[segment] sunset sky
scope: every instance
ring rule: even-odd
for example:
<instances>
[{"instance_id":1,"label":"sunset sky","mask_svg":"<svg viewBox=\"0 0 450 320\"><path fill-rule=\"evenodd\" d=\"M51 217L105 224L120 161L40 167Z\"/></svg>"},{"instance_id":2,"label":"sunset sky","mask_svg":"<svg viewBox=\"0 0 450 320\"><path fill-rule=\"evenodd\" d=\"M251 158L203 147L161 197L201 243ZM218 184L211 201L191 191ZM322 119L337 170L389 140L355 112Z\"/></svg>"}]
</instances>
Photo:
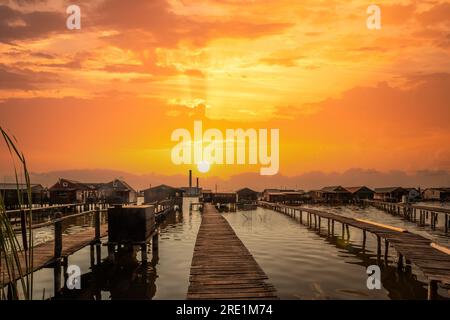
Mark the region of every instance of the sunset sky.
<instances>
[{"instance_id":1,"label":"sunset sky","mask_svg":"<svg viewBox=\"0 0 450 320\"><path fill-rule=\"evenodd\" d=\"M16 136L33 172L82 169L112 169L137 174L156 173L169 176L185 173L189 166L175 166L170 159L171 148L176 144L170 140L171 131L178 128L193 130L193 120L203 120L204 128L276 128L280 129L280 174L287 177L312 172L342 172L354 168L384 172L395 170L410 172L423 170L450 172L450 1L377 1L382 13L382 30L369 30L366 26L367 8L373 2L361 0L310 1L282 0L81 0L77 1L37 0L0 0L0 125ZM216 176L224 179L239 173L259 172L260 165L212 166L210 172L201 177ZM66 8L70 3L81 6L81 30L67 30L66 25ZM10 174L9 160L3 151L0 160L1 176Z\"/></svg>"}]
</instances>

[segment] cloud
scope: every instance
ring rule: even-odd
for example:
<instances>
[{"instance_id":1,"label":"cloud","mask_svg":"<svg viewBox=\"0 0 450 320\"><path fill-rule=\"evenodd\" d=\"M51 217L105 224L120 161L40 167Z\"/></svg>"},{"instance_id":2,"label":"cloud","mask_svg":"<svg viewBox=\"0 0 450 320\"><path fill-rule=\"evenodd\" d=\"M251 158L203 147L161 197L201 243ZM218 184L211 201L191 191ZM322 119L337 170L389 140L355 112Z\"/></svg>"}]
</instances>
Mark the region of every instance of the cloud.
<instances>
[{"instance_id":1,"label":"cloud","mask_svg":"<svg viewBox=\"0 0 450 320\"><path fill-rule=\"evenodd\" d=\"M445 2L437 4L428 10L421 13L417 15L417 19L423 24L421 25L427 26L439 24L443 23L450 24L450 3Z\"/></svg>"},{"instance_id":2,"label":"cloud","mask_svg":"<svg viewBox=\"0 0 450 320\"><path fill-rule=\"evenodd\" d=\"M33 39L46 36L54 32L61 32L65 30L65 23L66 19L65 12L38 11L28 12L23 12L11 8L5 5L0 5L0 42L9 43L19 40Z\"/></svg>"},{"instance_id":3,"label":"cloud","mask_svg":"<svg viewBox=\"0 0 450 320\"><path fill-rule=\"evenodd\" d=\"M282 32L293 25L289 23L266 22L262 21L250 22L231 18L227 21L219 20L213 21L199 17L191 17L174 13L168 1L164 0L147 1L143 0L134 0L132 7L126 2L119 0L107 0L98 6L93 16L96 21L92 24L97 27L112 28L120 33L106 38L118 45L125 47L131 46L136 47L136 43L140 43L139 47L148 49L154 47L174 48L181 42L187 42L192 45L201 46L211 40L222 38L253 38L276 34ZM140 39L131 42L128 35L135 39L134 33L138 34Z\"/></svg>"},{"instance_id":4,"label":"cloud","mask_svg":"<svg viewBox=\"0 0 450 320\"><path fill-rule=\"evenodd\" d=\"M0 90L16 89L23 90L28 90L35 89L49 83L58 81L58 77L56 74L45 72L35 72L31 70L27 69L20 69L0 64Z\"/></svg>"}]
</instances>

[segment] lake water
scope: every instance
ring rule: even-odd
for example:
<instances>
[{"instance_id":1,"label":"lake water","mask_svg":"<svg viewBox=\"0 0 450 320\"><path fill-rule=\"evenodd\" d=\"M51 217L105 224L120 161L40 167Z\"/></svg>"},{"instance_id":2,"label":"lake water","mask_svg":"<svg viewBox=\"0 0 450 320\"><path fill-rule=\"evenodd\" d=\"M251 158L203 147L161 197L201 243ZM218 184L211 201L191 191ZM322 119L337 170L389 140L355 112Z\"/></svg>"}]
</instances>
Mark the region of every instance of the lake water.
<instances>
[{"instance_id":1,"label":"lake water","mask_svg":"<svg viewBox=\"0 0 450 320\"><path fill-rule=\"evenodd\" d=\"M397 272L395 261L396 257L394 250L390 249L390 266L382 266L382 290L368 290L366 285L367 277L366 270L367 266L376 264L376 238L368 234L366 252L362 250L362 231L350 228L350 241L344 240L339 237L326 237L326 230L321 234L302 225L295 219L267 209L257 208L256 210L223 214L226 219L269 277L269 282L275 286L281 299L426 299L426 279L414 266L407 272ZM125 260L121 267L104 262L91 269L89 247L84 248L69 258L69 264L79 265L82 273L82 290L77 291L64 289L58 298L65 299L185 299L187 291L191 260L201 217L199 211L189 212L189 201L198 201L185 199L183 212L171 213L159 227L160 234L158 254L144 268L139 262L140 253L124 253ZM418 227L414 224L373 208L343 207L325 207L328 211L354 217L358 217L406 228L434 239L440 243L448 244L448 239L437 232ZM53 269L43 269L35 273L35 283L34 298L39 299L53 297ZM72 232L87 227L90 223L89 219L85 221L74 221L66 227L66 232ZM38 238L51 239L51 230L41 230ZM448 291L440 287L439 295L448 299ZM106 248L102 246L102 258L106 260L107 252Z\"/></svg>"}]
</instances>

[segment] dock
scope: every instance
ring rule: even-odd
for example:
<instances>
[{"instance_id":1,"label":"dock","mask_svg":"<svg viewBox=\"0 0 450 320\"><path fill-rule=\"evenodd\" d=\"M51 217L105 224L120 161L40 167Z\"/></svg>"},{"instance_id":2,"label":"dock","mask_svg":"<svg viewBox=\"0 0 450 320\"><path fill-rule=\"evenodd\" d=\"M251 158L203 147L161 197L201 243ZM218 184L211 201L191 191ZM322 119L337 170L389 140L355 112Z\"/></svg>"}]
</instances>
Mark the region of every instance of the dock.
<instances>
[{"instance_id":1,"label":"dock","mask_svg":"<svg viewBox=\"0 0 450 320\"><path fill-rule=\"evenodd\" d=\"M37 245L33 246L33 265L26 270L24 252L19 252L19 258L23 276L44 268L54 268L55 294L61 289L61 265L63 268L63 273L65 276L69 257L87 246L90 246L90 258L91 266L101 262L101 239L108 235L107 211L108 207L102 204L98 206L84 206L79 210L88 209L87 211L65 215L61 211L54 214L55 218L49 221L32 225L32 230L48 227L53 227L54 231L54 239L45 242ZM82 231L70 234L64 234L62 225L65 220L81 217L87 217L93 215L93 222L94 226ZM154 205L156 210L155 215L158 222L164 219L167 214L173 210L177 206L178 202L174 201L161 201ZM19 270L15 270L15 277L11 280L6 269L6 263L3 256L0 262L0 288L7 286L12 282L20 279L20 274ZM52 210L65 208L69 206L50 207ZM39 208L32 211L44 210ZM146 257L146 250L143 255Z\"/></svg>"},{"instance_id":2,"label":"dock","mask_svg":"<svg viewBox=\"0 0 450 320\"><path fill-rule=\"evenodd\" d=\"M85 247L89 245L99 245L101 238L107 235L108 229L107 223L101 223L101 214L107 210L100 210L98 207L97 209L75 214L68 215L63 217L60 215L54 220L48 222L33 225L32 230L54 225L54 239L44 242L33 247L33 264L32 269L26 270L24 252L19 253L20 264L22 268L22 274L25 275L43 268L56 266L61 263L66 264L68 257ZM94 215L95 226L79 232L68 235L62 234L62 221L69 219L89 215ZM0 288L4 287L10 282L19 280L19 270L15 271L16 277L13 279L9 279L6 268L0 268ZM1 260L1 265L5 266L5 262ZM91 249L91 257L93 254L93 246Z\"/></svg>"},{"instance_id":3,"label":"dock","mask_svg":"<svg viewBox=\"0 0 450 320\"><path fill-rule=\"evenodd\" d=\"M267 283L268 277L236 234L224 217L210 204L205 204L203 208L202 220L197 237L193 255L189 279L190 283L186 299L277 299L277 294L275 289L271 284Z\"/></svg>"},{"instance_id":4,"label":"dock","mask_svg":"<svg viewBox=\"0 0 450 320\"><path fill-rule=\"evenodd\" d=\"M442 216L443 232L448 235L450 228L450 208L435 207L402 203L394 203L372 200L362 200L362 204L370 205L393 215L399 216L411 222L415 222L418 226L424 226L428 223L432 230L436 230L438 225L440 216Z\"/></svg>"},{"instance_id":5,"label":"dock","mask_svg":"<svg viewBox=\"0 0 450 320\"><path fill-rule=\"evenodd\" d=\"M323 226L326 227L327 234L331 236L335 236L335 223L339 223L342 228L342 238L350 237L349 226L363 231L363 248L365 248L366 242L366 233L368 232L376 236L377 240L377 258L381 261L382 253L382 243L381 239L384 239L384 259L387 264L389 246L394 248L398 255L398 268L402 270L404 263L414 263L422 272L429 282L428 287L428 299L434 299L437 294L437 284L442 283L447 285L450 284L450 255L440 250L429 240L419 235L402 230L396 230L387 226L347 217L319 210L308 208L284 205L275 203L263 202L259 202L260 206L282 213L298 220L302 225L304 223L309 227L316 229L321 233L322 227L322 220L324 220Z\"/></svg>"}]
</instances>

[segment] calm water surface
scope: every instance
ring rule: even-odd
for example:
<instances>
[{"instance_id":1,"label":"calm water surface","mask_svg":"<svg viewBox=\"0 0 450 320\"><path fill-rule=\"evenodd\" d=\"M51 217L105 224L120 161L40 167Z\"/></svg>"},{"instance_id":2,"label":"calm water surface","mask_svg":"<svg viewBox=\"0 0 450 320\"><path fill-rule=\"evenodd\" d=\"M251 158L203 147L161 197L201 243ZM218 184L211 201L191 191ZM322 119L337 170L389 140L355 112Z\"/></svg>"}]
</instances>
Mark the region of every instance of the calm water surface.
<instances>
[{"instance_id":1,"label":"calm water surface","mask_svg":"<svg viewBox=\"0 0 450 320\"><path fill-rule=\"evenodd\" d=\"M366 267L376 263L375 246L375 238L368 235L366 252L362 251L362 231L350 228L350 241L344 240L337 236L339 225L335 237L326 237L326 229L319 235L317 231L310 230L294 219L270 210L260 208L250 211L223 214L238 235L270 278L269 281L277 288L280 298L285 299L426 299L426 280L420 272L413 267L407 273L398 273L394 263L396 257L393 248L390 253L390 266L382 268L382 290L368 290L366 286ZM160 233L158 253L146 267L140 265L140 252L124 252L121 256L121 267L106 262L107 248L102 247L102 263L91 268L89 247L84 248L69 258L69 264L77 264L82 270L82 290L78 291L63 290L58 298L67 299L185 299L187 291L191 260L201 217L199 212L189 213L189 201L197 202L197 199L185 200L183 212L171 213L159 228ZM322 208L338 214L368 219L407 228L443 243L448 243L448 239L437 232L432 232L373 208L343 207L326 207ZM53 297L53 269L43 269L35 273L35 299ZM66 233L76 232L92 225L91 219L75 220L65 225ZM53 229L44 229L35 234L36 241L45 241L52 238ZM448 297L448 291L441 288L438 293L443 297ZM149 259L153 256L150 251Z\"/></svg>"},{"instance_id":2,"label":"calm water surface","mask_svg":"<svg viewBox=\"0 0 450 320\"><path fill-rule=\"evenodd\" d=\"M389 266L382 266L382 290L368 290L366 284L367 279L366 270L367 266L377 264L376 255L376 237L368 234L366 252L362 251L362 232L350 227L350 241L344 240L340 237L327 237L326 223L321 234L302 225L295 219L267 209L259 208L253 211L224 214L227 220L269 277L271 282L277 288L280 298L285 299L426 299L427 291L427 281L421 272L413 266L407 273L398 273L395 265L396 255L393 249L390 250ZM373 208L343 207L325 207L327 211L348 216L363 218L403 227L431 238L448 241L436 232L428 232L423 228L418 228L415 224L406 222L400 219ZM444 298L449 298L449 292L445 289L440 288L439 293ZM340 233L340 225L337 223L336 235Z\"/></svg>"}]
</instances>

